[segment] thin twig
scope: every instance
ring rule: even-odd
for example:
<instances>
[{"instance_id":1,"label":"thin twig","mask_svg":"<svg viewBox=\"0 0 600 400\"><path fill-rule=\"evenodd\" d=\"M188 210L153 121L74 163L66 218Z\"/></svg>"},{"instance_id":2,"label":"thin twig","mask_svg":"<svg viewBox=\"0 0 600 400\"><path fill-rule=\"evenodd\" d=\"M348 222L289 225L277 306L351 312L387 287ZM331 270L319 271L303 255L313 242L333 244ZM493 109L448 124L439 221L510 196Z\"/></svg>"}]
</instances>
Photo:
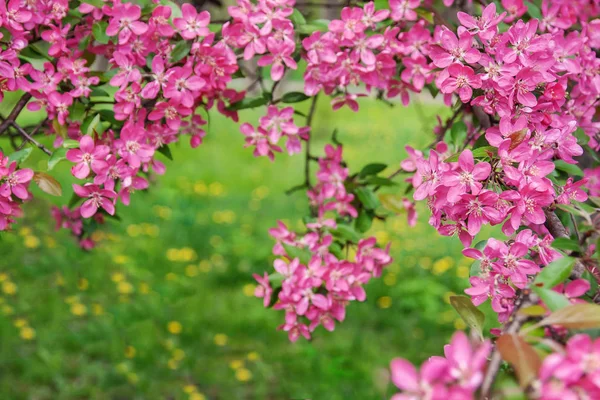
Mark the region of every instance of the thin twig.
<instances>
[{"instance_id":1,"label":"thin twig","mask_svg":"<svg viewBox=\"0 0 600 400\"><path fill-rule=\"evenodd\" d=\"M29 100L31 99L32 95L26 92L19 100L11 112L6 118L0 125L0 135L2 135L15 120L16 120L20 113L26 105Z\"/></svg>"},{"instance_id":2,"label":"thin twig","mask_svg":"<svg viewBox=\"0 0 600 400\"><path fill-rule=\"evenodd\" d=\"M537 296L533 293L526 289L519 294L517 299L511 316L503 331L503 334L516 334L529 317L528 316L519 314L519 310L526 307L537 304L538 300ZM485 374L481 388L481 399L486 400L490 399L490 395L493 384L499 371L502 360L500 353L494 348L492 355Z\"/></svg>"},{"instance_id":3,"label":"thin twig","mask_svg":"<svg viewBox=\"0 0 600 400\"><path fill-rule=\"evenodd\" d=\"M310 189L310 163L311 159L310 146L310 139L312 135L310 132L307 141L306 139L305 158L305 166L304 170L305 176L305 186ZM308 115L307 115L306 119L306 126L311 127L313 117L315 112L318 95L317 95L312 98L312 100Z\"/></svg>"},{"instance_id":4,"label":"thin twig","mask_svg":"<svg viewBox=\"0 0 600 400\"><path fill-rule=\"evenodd\" d=\"M11 124L25 139L26 140L30 142L36 146L45 153L50 156L52 155L52 152L46 148L43 144L40 143L31 136L22 128L16 123L12 120Z\"/></svg>"},{"instance_id":5,"label":"thin twig","mask_svg":"<svg viewBox=\"0 0 600 400\"><path fill-rule=\"evenodd\" d=\"M544 211L546 219L545 226L553 237L556 239L561 237L568 238L570 237L566 229L556 214L552 211L546 208ZM587 269L581 261L577 260L576 261L570 276L571 279L576 279L580 278Z\"/></svg>"}]
</instances>

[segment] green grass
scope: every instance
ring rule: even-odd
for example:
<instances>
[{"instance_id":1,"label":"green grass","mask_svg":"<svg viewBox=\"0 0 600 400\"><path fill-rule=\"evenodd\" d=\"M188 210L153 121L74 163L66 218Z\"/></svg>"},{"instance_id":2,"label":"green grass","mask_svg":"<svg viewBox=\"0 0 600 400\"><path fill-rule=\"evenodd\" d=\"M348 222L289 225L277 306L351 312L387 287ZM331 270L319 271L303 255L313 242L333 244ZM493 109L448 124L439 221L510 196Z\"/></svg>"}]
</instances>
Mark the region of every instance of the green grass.
<instances>
[{"instance_id":1,"label":"green grass","mask_svg":"<svg viewBox=\"0 0 600 400\"><path fill-rule=\"evenodd\" d=\"M303 158L279 154L275 163L252 157L250 149L244 149L238 125L213 113L205 143L193 151L186 143L173 147L174 163L165 159L167 174L155 180L149 191L133 194L131 207L117 206L122 222L110 220L102 229L100 246L89 254L80 251L66 230L55 232L49 213L50 202L67 204L72 193L68 163L62 163L53 171L64 188L63 199L49 198L32 185L35 199L24 206L25 215L0 242L0 381L0 399L201 399L184 391L189 384L208 399L382 399L394 392L384 377L390 360L397 355L418 362L439 353L457 323L457 316L445 299L451 293L464 290L469 263L460 254L461 246L457 239L439 237L427 223L426 211L421 208L420 225L409 229L402 215L374 225L369 231L383 243L391 239L394 261L381 278L367 285L368 301L349 305L346 319L332 334L319 327L311 342L289 343L286 334L275 329L283 320L283 313L262 308L262 301L251 296L253 281L250 274L272 269L271 240L266 231L281 218L296 227L307 210L306 198L300 191L286 197L284 190L303 182ZM392 107L366 100L359 115L345 109L334 113L322 100L315 118L312 149L318 155L336 127L352 172L373 161L388 163L391 173L405 155L404 145L425 146L431 139L429 133L442 106ZM25 166L44 171L47 160L37 150ZM261 110L243 112L241 120L255 122ZM168 322L177 320L183 328L179 334L169 333ZM391 192L405 190L403 184Z\"/></svg>"}]
</instances>

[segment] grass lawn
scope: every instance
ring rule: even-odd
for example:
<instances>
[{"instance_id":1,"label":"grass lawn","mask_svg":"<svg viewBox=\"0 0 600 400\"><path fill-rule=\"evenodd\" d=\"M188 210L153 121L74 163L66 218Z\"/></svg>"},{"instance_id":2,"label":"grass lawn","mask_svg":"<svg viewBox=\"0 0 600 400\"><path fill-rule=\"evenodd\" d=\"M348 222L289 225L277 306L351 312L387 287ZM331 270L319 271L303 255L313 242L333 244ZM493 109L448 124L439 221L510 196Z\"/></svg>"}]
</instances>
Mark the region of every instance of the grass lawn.
<instances>
[{"instance_id":1,"label":"grass lawn","mask_svg":"<svg viewBox=\"0 0 600 400\"><path fill-rule=\"evenodd\" d=\"M419 362L432 354L439 354L453 330L464 326L445 299L466 288L469 266L457 238L441 238L427 223L426 211L421 207L420 225L409 229L403 216L374 224L370 232L383 243L391 240L395 260L380 279L373 280L367 287L368 300L349 306L346 319L332 334L319 327L312 340L290 344L285 333L275 330L284 318L281 312L263 309L261 300L253 298L253 274L272 269L271 240L266 231L280 218L296 226L307 209L306 197L300 191L286 197L283 191L302 182L303 157L279 154L275 163L253 157L250 149L245 149L238 125L213 112L205 143L193 151L186 142L172 148L175 162L164 159L168 172L156 180L147 192L133 194L131 207L117 206L122 222L110 221L96 236L102 239L99 248L89 253L81 252L66 230L56 232L48 211L52 202L66 204L72 195L69 163L63 162L54 170L64 189L63 199L49 198L31 184L35 199L24 206L25 216L15 226L14 232L1 235L0 249L0 398L8 400L135 399L357 399L364 400L389 398L393 391L384 376L391 357L400 356ZM359 115L345 109L334 113L322 98L314 122L312 151L318 155L336 127L345 146L344 152L352 172L373 161L389 163L391 173L405 155L404 145L424 146L431 141L430 130L443 106L393 107L363 99ZM46 156L37 150L24 166L46 171ZM242 112L241 120L255 122L263 110ZM404 192L404 184L390 190Z\"/></svg>"}]
</instances>

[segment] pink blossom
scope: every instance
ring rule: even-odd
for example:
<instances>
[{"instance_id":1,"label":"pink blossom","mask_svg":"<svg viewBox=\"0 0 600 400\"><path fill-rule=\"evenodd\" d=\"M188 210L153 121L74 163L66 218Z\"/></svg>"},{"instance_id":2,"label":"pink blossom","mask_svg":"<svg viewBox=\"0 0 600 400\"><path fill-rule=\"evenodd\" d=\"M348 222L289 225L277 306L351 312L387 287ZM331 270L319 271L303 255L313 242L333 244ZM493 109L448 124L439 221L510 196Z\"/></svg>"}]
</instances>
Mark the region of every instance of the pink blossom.
<instances>
[{"instance_id":1,"label":"pink blossom","mask_svg":"<svg viewBox=\"0 0 600 400\"><path fill-rule=\"evenodd\" d=\"M81 216L84 218L91 218L97 211L100 208L104 209L108 214L113 215L115 211L114 200L118 195L112 190L102 189L97 185L91 184L87 184L83 186L73 184L74 191L78 196L86 199L81 207Z\"/></svg>"}]
</instances>

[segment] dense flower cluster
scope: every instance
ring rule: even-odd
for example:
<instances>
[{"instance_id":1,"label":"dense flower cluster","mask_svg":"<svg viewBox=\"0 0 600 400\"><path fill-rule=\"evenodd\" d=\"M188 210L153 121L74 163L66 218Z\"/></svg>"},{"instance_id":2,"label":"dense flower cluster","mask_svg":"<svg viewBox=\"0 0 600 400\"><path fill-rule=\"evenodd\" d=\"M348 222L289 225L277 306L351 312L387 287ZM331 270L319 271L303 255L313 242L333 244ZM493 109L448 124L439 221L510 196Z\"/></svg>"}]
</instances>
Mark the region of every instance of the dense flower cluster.
<instances>
[{"instance_id":1,"label":"dense flower cluster","mask_svg":"<svg viewBox=\"0 0 600 400\"><path fill-rule=\"evenodd\" d=\"M154 157L161 148L179 139L180 134L191 133L190 144L195 147L202 142L204 120L195 112L198 106L209 108L216 104L218 111L237 120L237 114L226 109L229 104L242 98L244 94L225 87L238 68L235 54L225 40L217 40L207 27L211 18L207 12L198 13L189 3L182 6L180 18L171 18L173 8L161 5L153 6L149 18L142 18L142 7L131 3L105 2L101 9L83 2L78 10L69 10L67 2L58 0L25 2L12 0L1 13L0 25L10 33L8 47L0 51L0 79L4 89L28 92L35 99L26 106L31 110L45 109L49 117L64 127L67 136L57 135L55 146L62 146L66 139L79 141L79 148L68 150L67 159L76 164L71 171L76 178L88 180L83 186L74 186L76 194L85 200L80 210L83 218L90 218L100 207L110 214L114 214L116 198L127 205L132 191L145 189L149 182L141 175L153 171L162 175L166 167ZM19 58L19 54L27 45L41 39L50 44L48 53L54 60L35 67ZM92 70L85 52L105 57L110 63L110 70L102 75ZM113 92L114 102L110 109L96 108L89 100L91 96L108 96ZM68 11L81 17L82 23L74 27L62 22ZM72 118L78 104L85 105L83 117ZM97 26L105 29L106 38L91 29Z\"/></svg>"},{"instance_id":2,"label":"dense flower cluster","mask_svg":"<svg viewBox=\"0 0 600 400\"><path fill-rule=\"evenodd\" d=\"M489 238L482 252L474 247L463 250L464 255L478 261L480 274L470 277L471 288L464 291L471 296L474 304L478 306L490 298L492 303L492 308L498 315L500 322L506 322L512 313L517 289L523 289L528 286L530 276L537 274L540 270L539 264L546 265L556 259L561 257L560 253L550 247L552 237L549 235L542 239L527 229L519 232L514 239L509 242L504 242L493 238ZM531 255L536 261L524 257Z\"/></svg>"},{"instance_id":3,"label":"dense flower cluster","mask_svg":"<svg viewBox=\"0 0 600 400\"><path fill-rule=\"evenodd\" d=\"M551 400L565 399L600 398L600 339L593 339L585 334L577 334L569 339L563 352L553 353L545 358L540 369L539 375L540 381L539 398Z\"/></svg>"},{"instance_id":4,"label":"dense flower cluster","mask_svg":"<svg viewBox=\"0 0 600 400\"><path fill-rule=\"evenodd\" d=\"M52 215L56 223L56 230L63 229L68 229L78 240L80 247L86 250L90 250L95 247L96 243L92 238L91 235L86 235L86 231L84 229L84 220L79 206L71 210L67 206L59 207L54 206L51 211ZM95 213L91 220L94 223L99 225L104 223L105 219L103 213Z\"/></svg>"},{"instance_id":5,"label":"dense flower cluster","mask_svg":"<svg viewBox=\"0 0 600 400\"><path fill-rule=\"evenodd\" d=\"M301 140L307 140L310 129L309 127L298 127L293 120L294 108L288 107L281 109L274 105L267 107L267 114L259 119L259 125L256 129L250 123L245 123L241 125L240 129L246 138L246 147L255 146L254 153L255 156L267 156L274 161L275 152L281 152L282 148L276 144L284 137L288 138L285 145L289 154L292 155L301 151Z\"/></svg>"},{"instance_id":6,"label":"dense flower cluster","mask_svg":"<svg viewBox=\"0 0 600 400\"><path fill-rule=\"evenodd\" d=\"M22 215L21 205L23 201L27 200L31 197L28 191L28 187L35 173L30 169L17 169L17 162L11 162L0 150L0 231L8 228L14 221L14 217L18 217Z\"/></svg>"},{"instance_id":7,"label":"dense flower cluster","mask_svg":"<svg viewBox=\"0 0 600 400\"><path fill-rule=\"evenodd\" d=\"M459 331L454 334L450 343L444 347L444 357L436 356L430 357L421 367L419 372L409 361L399 358L392 360L391 365L391 381L403 392L392 396L391 400L428 399L473 399L476 391L483 381L483 376L491 346L489 341L477 344L470 343L466 335Z\"/></svg>"},{"instance_id":8,"label":"dense flower cluster","mask_svg":"<svg viewBox=\"0 0 600 400\"><path fill-rule=\"evenodd\" d=\"M342 259L336 249L340 246L335 242L331 231L338 227L336 220L330 217L329 211L334 211L339 217L350 216L356 217L356 210L351 203L355 195L346 192L344 181L348 175L348 169L342 165L342 148L327 145L325 149L326 156L319 160L318 183L308 193L310 203L318 213L315 221L305 224L309 231L302 234L290 231L284 223L279 222L277 227L270 230L270 234L277 240L273 253L279 257L274 263L275 273L270 276L265 272L264 276L254 275L259 284L255 294L263 298L266 307L270 304L273 291L269 280L281 282L281 289L278 293L274 309L285 310L285 324L279 327L287 332L291 341L295 341L301 336L310 339L310 333L319 325L330 331L334 329L336 321L342 322L345 317L345 308L352 300L365 301L366 293L363 287L371 278L380 276L384 267L392 262L388 249L377 248L375 237L359 240L354 261ZM293 255L299 252L309 253L306 264Z\"/></svg>"}]
</instances>

